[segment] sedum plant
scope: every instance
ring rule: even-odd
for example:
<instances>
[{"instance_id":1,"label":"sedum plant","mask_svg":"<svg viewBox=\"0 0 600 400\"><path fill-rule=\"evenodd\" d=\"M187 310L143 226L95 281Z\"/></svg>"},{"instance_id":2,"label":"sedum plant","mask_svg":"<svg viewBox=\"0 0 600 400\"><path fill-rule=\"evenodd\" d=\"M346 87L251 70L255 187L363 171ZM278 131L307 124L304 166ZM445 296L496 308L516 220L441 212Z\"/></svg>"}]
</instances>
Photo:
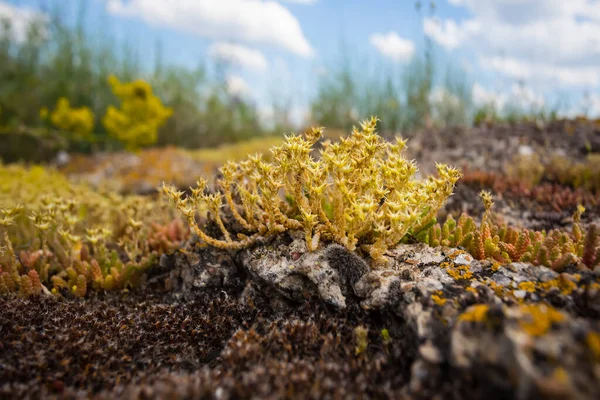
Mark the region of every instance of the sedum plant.
<instances>
[{"instance_id":1,"label":"sedum plant","mask_svg":"<svg viewBox=\"0 0 600 400\"><path fill-rule=\"evenodd\" d=\"M322 135L324 128L314 128L302 136L293 134L285 137L284 143L271 149L271 163L258 153L241 162L228 162L220 169L222 176L216 183L219 190L208 194L205 180L201 180L186 198L182 192L163 185L164 191L183 214L198 237L206 244L224 249L240 249L251 245L260 237L295 230L304 232L308 250L315 250L321 241L337 242L352 250L360 247L376 260L382 259L387 249L397 244L410 232L432 224L437 212L451 194L460 174L458 170L442 164L437 165L439 178L430 177L425 180L415 180L416 164L403 156L406 140L398 138L392 143L384 141L376 133L376 117L361 123L360 129L354 129L351 135L336 142L325 142L317 160L311 155L313 148ZM212 236L196 222L196 212L206 209L220 231L220 237ZM225 215L230 215L245 231L236 235L228 230Z\"/></svg>"},{"instance_id":2,"label":"sedum plant","mask_svg":"<svg viewBox=\"0 0 600 400\"><path fill-rule=\"evenodd\" d=\"M420 233L416 238L432 246L463 247L478 260L491 259L504 263L515 262L529 262L535 265L542 265L560 272L570 265L576 265L582 268L592 269L600 264L600 229L594 224L590 225L587 230L583 229L580 223L580 218L585 209L580 205L573 217L574 223L570 232L555 229L548 232L542 231L534 231L493 223L490 217L490 212L493 205L492 195L488 192L482 190L481 195L486 211L479 225L470 217L463 213L457 221L450 214L443 225L437 224Z\"/></svg>"},{"instance_id":3,"label":"sedum plant","mask_svg":"<svg viewBox=\"0 0 600 400\"><path fill-rule=\"evenodd\" d=\"M0 295L20 294L26 296L50 292L58 295L71 293L82 298L91 290L116 290L134 287L143 281L147 269L156 264L161 254L174 251L187 236L189 231L179 219L173 219L172 211L162 199L154 199L150 197L124 196L109 192L95 191L84 185L72 183L59 173L39 166L25 168L19 165L4 166L0 163Z\"/></svg>"}]
</instances>

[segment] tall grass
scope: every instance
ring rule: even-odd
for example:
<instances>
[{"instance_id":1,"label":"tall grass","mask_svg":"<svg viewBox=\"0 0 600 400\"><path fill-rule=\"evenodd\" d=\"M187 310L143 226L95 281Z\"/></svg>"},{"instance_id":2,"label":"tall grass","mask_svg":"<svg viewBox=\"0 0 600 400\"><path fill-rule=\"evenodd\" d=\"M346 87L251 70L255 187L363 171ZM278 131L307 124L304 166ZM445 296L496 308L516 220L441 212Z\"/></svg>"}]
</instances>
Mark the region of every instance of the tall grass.
<instances>
[{"instance_id":1,"label":"tall grass","mask_svg":"<svg viewBox=\"0 0 600 400\"><path fill-rule=\"evenodd\" d=\"M29 157L32 146L42 146L41 137L43 133L48 149L67 146L76 150L89 150L94 148L114 148L118 145L109 139L100 121L108 105L116 102L107 82L108 75L114 74L122 80L147 79L165 105L174 109L174 115L159 133L158 145L174 145L193 148L217 145L267 133L260 124L256 107L248 101L230 94L224 81L208 73L207 63L201 60L195 70L165 64L159 56L153 68L143 68L131 46L122 45L109 35L89 31L85 23L85 1L82 1L75 23L66 20L64 10L59 6L48 13L46 18L31 24L23 41L17 39L10 21L2 20L0 30L0 131L5 134L0 137L4 145L0 157L9 160ZM97 143L68 143L48 135L39 113L43 107L53 109L59 97L67 97L75 107L87 106L94 112L96 119L95 131Z\"/></svg>"},{"instance_id":2,"label":"tall grass","mask_svg":"<svg viewBox=\"0 0 600 400\"><path fill-rule=\"evenodd\" d=\"M334 63L333 67L319 80L317 93L312 103L311 110L314 121L324 126L347 129L356 124L362 118L369 115L377 115L381 120L380 128L382 132L390 134L416 130L437 125L450 125L469 124L471 108L471 89L465 72L459 69L447 67L444 72L429 55L417 56L406 66L384 66L375 62L344 56ZM439 79L438 74L444 79Z\"/></svg>"}]
</instances>

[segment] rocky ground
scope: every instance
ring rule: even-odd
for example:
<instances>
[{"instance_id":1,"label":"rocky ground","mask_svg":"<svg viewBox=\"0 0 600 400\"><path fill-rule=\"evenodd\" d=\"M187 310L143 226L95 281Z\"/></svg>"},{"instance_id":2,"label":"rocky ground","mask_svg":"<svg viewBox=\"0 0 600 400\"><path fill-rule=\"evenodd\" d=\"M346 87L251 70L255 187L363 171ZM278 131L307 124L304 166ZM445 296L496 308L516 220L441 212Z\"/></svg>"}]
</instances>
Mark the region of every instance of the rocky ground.
<instances>
[{"instance_id":1,"label":"rocky ground","mask_svg":"<svg viewBox=\"0 0 600 400\"><path fill-rule=\"evenodd\" d=\"M315 253L308 253L303 238L286 233L238 253L194 248L192 241L171 256L163 256L142 287L129 293L91 295L86 298L0 298L0 398L299 398L533 399L546 398L595 399L600 391L600 270L569 265L559 272L532 264L476 260L462 249L403 244L387 253L389 263L372 270L363 258L333 244ZM452 130L414 137L408 144L424 172L434 160L462 165L474 171L493 172L504 179L515 154L538 154L542 161L556 151L575 161L598 149L600 130L593 122L581 121L543 127L532 125L483 127L472 130ZM545 175L537 182L512 190L515 185L495 185L486 174L461 183L446 208L445 213L467 212L477 218L484 212L476 193L483 187L495 192L495 218L532 229L570 228L572 212L581 199L572 193L557 208L557 193L546 198L534 191L541 185L558 185ZM595 187L584 189L587 210L582 219L584 225L600 222ZM569 182L560 184L561 193L579 190Z\"/></svg>"}]
</instances>

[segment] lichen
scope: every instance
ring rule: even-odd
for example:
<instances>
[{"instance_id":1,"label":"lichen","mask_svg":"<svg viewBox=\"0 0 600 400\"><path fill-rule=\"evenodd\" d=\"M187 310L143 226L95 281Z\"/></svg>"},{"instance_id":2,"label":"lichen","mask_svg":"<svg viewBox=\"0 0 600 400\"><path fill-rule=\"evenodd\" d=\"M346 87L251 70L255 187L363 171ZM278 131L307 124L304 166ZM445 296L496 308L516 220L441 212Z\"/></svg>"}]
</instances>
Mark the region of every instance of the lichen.
<instances>
[{"instance_id":1,"label":"lichen","mask_svg":"<svg viewBox=\"0 0 600 400\"><path fill-rule=\"evenodd\" d=\"M586 335L586 343L593 356L597 362L600 362L600 333L598 332L592 332L594 331L590 332Z\"/></svg>"},{"instance_id":2,"label":"lichen","mask_svg":"<svg viewBox=\"0 0 600 400\"><path fill-rule=\"evenodd\" d=\"M435 293L431 295L431 299L435 302L433 303L437 304L438 306L442 306L447 303L447 299L443 297L443 293L440 291L436 291Z\"/></svg>"},{"instance_id":3,"label":"lichen","mask_svg":"<svg viewBox=\"0 0 600 400\"><path fill-rule=\"evenodd\" d=\"M484 321L486 319L489 308L488 304L478 304L470 307L460 315L458 319L459 321L480 322Z\"/></svg>"},{"instance_id":4,"label":"lichen","mask_svg":"<svg viewBox=\"0 0 600 400\"><path fill-rule=\"evenodd\" d=\"M522 330L529 335L537 337L545 334L549 331L553 324L560 323L566 318L562 313L551 306L546 304L541 303L539 304L525 304L520 306L519 310L522 316L519 320L519 325Z\"/></svg>"}]
</instances>

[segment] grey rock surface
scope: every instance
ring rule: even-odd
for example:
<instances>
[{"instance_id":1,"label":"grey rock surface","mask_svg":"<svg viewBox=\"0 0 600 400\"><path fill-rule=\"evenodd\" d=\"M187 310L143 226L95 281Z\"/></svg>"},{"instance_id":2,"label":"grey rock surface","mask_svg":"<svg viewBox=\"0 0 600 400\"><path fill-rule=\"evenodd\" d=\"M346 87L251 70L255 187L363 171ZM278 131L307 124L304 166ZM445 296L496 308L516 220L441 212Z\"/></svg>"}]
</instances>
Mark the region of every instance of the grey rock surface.
<instances>
[{"instance_id":1,"label":"grey rock surface","mask_svg":"<svg viewBox=\"0 0 600 400\"><path fill-rule=\"evenodd\" d=\"M403 244L387 252L388 263L371 268L363 258L339 245L326 246L315 252L308 252L303 237L283 234L268 242L233 255L223 251L201 249L188 264L187 273L171 272L171 280L187 291L222 285L245 279L249 282L240 299L247 305L268 304L277 310L317 298L336 309L346 309L351 302L369 311L392 314L396 330L414 338L415 359L407 392L424 396L435 396L436 385L442 375L450 373L460 382L486 382L491 392L526 398L570 398L593 399L600 393L600 273L591 271L578 271L574 267L558 273L547 268L524 263L501 264L488 261L479 261L460 249Z\"/></svg>"}]
</instances>

